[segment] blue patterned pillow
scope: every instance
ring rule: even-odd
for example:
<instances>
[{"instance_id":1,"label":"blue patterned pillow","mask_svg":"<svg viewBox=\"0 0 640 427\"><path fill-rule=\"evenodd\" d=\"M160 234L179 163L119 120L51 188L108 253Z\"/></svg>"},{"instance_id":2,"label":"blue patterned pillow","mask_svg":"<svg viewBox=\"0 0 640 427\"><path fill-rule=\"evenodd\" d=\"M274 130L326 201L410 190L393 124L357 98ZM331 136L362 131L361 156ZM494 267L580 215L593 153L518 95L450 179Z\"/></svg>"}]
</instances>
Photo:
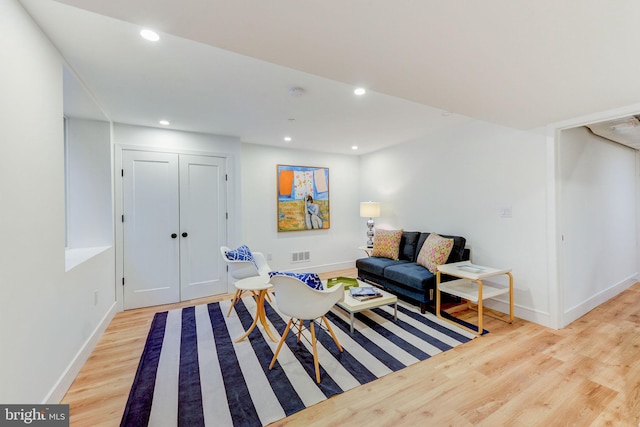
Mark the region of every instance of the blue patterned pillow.
<instances>
[{"instance_id":1,"label":"blue patterned pillow","mask_svg":"<svg viewBox=\"0 0 640 427\"><path fill-rule=\"evenodd\" d=\"M236 261L250 261L256 264L255 260L248 246L242 245L236 249L227 251L226 255L229 260Z\"/></svg>"},{"instance_id":2,"label":"blue patterned pillow","mask_svg":"<svg viewBox=\"0 0 640 427\"><path fill-rule=\"evenodd\" d=\"M323 290L322 282L319 277L316 273L304 273L282 272L269 272L269 276L270 278L274 276L280 275L293 277L301 281L312 288L318 290Z\"/></svg>"}]
</instances>

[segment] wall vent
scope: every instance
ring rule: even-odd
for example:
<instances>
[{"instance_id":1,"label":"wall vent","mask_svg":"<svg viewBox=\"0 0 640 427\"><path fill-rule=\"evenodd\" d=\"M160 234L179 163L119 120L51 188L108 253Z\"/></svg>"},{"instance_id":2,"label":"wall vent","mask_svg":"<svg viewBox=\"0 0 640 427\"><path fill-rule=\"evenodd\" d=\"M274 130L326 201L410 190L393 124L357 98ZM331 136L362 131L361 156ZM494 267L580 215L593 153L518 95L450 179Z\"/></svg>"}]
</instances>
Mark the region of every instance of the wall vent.
<instances>
[{"instance_id":1,"label":"wall vent","mask_svg":"<svg viewBox=\"0 0 640 427\"><path fill-rule=\"evenodd\" d=\"M310 251L302 251L300 252L292 252L291 255L291 262L305 262L310 260Z\"/></svg>"}]
</instances>

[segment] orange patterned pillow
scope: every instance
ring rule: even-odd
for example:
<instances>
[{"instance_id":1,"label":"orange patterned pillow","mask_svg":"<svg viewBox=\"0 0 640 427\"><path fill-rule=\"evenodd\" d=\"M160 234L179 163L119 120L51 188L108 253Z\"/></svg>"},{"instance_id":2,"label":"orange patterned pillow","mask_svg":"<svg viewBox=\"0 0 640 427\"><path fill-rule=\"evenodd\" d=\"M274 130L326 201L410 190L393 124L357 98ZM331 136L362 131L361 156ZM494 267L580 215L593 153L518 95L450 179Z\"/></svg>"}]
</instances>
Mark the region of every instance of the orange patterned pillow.
<instances>
[{"instance_id":1,"label":"orange patterned pillow","mask_svg":"<svg viewBox=\"0 0 640 427\"><path fill-rule=\"evenodd\" d=\"M444 238L435 233L431 233L427 238L422 247L417 258L416 263L423 266L428 269L431 273L435 274L438 265L444 264L447 260L451 252L454 243L453 239Z\"/></svg>"},{"instance_id":2,"label":"orange patterned pillow","mask_svg":"<svg viewBox=\"0 0 640 427\"><path fill-rule=\"evenodd\" d=\"M403 230L394 230L376 229L375 234L374 245L372 253L372 256L388 258L395 260L399 260L399 248Z\"/></svg>"}]
</instances>

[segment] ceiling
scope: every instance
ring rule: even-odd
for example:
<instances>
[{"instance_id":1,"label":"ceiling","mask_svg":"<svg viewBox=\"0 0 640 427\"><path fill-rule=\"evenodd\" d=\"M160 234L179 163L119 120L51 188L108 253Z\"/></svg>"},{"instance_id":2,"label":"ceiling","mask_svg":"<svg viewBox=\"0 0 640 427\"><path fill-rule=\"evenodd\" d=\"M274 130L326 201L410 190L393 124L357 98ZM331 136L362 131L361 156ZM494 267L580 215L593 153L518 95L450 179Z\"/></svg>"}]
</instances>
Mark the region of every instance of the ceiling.
<instances>
[{"instance_id":1,"label":"ceiling","mask_svg":"<svg viewBox=\"0 0 640 427\"><path fill-rule=\"evenodd\" d=\"M420 137L463 122L477 119L523 130L638 103L640 99L640 56L634 54L640 34L640 2L629 0L610 2L587 0L576 2L493 0L474 2L352 0L346 1L255 0L233 1L213 0L19 0L60 50L74 73L110 120L155 127L160 119L171 120L170 128L236 136L245 142L352 154L351 145L359 146L358 155ZM150 43L137 36L141 27L150 27L160 32L160 42ZM352 92L357 85L367 88L367 94L358 98ZM290 87L304 88L303 96L290 96Z\"/></svg>"}]
</instances>

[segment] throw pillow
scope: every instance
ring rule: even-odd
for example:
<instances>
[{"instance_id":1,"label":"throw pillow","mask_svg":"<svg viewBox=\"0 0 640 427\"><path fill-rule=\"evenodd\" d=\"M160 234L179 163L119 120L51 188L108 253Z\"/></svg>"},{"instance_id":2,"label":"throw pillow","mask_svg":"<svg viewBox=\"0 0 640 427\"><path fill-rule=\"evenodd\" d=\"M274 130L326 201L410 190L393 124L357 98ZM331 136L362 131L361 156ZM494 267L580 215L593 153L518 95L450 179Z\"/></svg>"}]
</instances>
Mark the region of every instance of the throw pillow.
<instances>
[{"instance_id":1,"label":"throw pillow","mask_svg":"<svg viewBox=\"0 0 640 427\"><path fill-rule=\"evenodd\" d=\"M268 272L270 278L274 276L281 275L292 277L297 279L301 281L311 288L318 290L323 290L323 286L321 280L317 274L313 273L305 273L283 272Z\"/></svg>"},{"instance_id":2,"label":"throw pillow","mask_svg":"<svg viewBox=\"0 0 640 427\"><path fill-rule=\"evenodd\" d=\"M394 230L376 229L375 234L374 245L371 256L388 258L394 260L399 260L399 248L403 230Z\"/></svg>"},{"instance_id":3,"label":"throw pillow","mask_svg":"<svg viewBox=\"0 0 640 427\"><path fill-rule=\"evenodd\" d=\"M227 258L232 261L250 261L254 263L257 267L255 260L248 246L242 245L236 249L227 251L226 254Z\"/></svg>"},{"instance_id":4,"label":"throw pillow","mask_svg":"<svg viewBox=\"0 0 640 427\"><path fill-rule=\"evenodd\" d=\"M453 239L444 238L435 233L431 233L427 238L422 247L417 258L416 263L423 266L428 269L431 273L435 274L437 270L437 266L444 264L447 260L453 247Z\"/></svg>"}]
</instances>

